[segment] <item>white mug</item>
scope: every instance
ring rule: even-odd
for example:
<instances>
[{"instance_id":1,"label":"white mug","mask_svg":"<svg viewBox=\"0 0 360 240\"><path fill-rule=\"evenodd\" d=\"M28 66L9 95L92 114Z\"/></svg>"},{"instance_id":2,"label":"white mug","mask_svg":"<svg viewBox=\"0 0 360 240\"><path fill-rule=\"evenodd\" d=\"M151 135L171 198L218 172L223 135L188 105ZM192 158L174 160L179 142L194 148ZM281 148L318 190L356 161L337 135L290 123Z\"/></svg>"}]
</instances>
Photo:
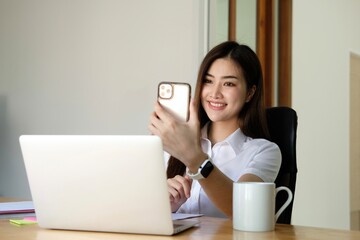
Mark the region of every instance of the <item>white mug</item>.
<instances>
[{"instance_id":1,"label":"white mug","mask_svg":"<svg viewBox=\"0 0 360 240\"><path fill-rule=\"evenodd\" d=\"M291 202L293 195L291 191L286 187L281 187L275 188L275 183L255 182L235 182L233 185L233 228L237 230L259 232L270 231L274 230L276 221L280 215ZM278 211L275 215L275 202L276 194L282 190L288 191L288 199Z\"/></svg>"}]
</instances>

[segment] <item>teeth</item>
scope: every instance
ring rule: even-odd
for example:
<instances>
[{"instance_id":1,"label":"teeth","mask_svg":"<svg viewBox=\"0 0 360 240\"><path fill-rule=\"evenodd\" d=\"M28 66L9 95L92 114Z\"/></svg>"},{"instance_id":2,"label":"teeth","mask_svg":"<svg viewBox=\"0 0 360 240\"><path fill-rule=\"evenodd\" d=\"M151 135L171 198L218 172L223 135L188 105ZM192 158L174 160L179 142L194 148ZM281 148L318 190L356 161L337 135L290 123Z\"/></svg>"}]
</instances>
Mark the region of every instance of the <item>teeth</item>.
<instances>
[{"instance_id":1,"label":"teeth","mask_svg":"<svg viewBox=\"0 0 360 240\"><path fill-rule=\"evenodd\" d=\"M221 103L216 103L210 102L210 106L211 105L215 107L221 107L226 105Z\"/></svg>"}]
</instances>

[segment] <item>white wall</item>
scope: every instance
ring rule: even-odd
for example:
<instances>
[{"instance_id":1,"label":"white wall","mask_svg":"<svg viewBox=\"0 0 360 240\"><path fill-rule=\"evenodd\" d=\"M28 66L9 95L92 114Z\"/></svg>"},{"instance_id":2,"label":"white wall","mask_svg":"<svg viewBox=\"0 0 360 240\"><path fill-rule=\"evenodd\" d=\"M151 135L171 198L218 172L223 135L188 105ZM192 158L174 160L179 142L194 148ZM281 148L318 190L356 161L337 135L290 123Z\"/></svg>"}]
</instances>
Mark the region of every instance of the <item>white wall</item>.
<instances>
[{"instance_id":1,"label":"white wall","mask_svg":"<svg viewBox=\"0 0 360 240\"><path fill-rule=\"evenodd\" d=\"M237 0L236 3L236 39L241 43L246 44L252 49L256 52L256 23L257 19L256 18L257 9L256 2L258 1L250 0Z\"/></svg>"},{"instance_id":2,"label":"white wall","mask_svg":"<svg viewBox=\"0 0 360 240\"><path fill-rule=\"evenodd\" d=\"M243 44L246 44L250 47L255 51L256 49L256 1L252 0L236 0L236 40ZM210 48L228 39L228 29L229 7L229 0L214 0L209 2L210 7L209 32L209 44Z\"/></svg>"},{"instance_id":3,"label":"white wall","mask_svg":"<svg viewBox=\"0 0 360 240\"><path fill-rule=\"evenodd\" d=\"M211 48L228 39L228 29L229 5L229 1L227 0L209 0L209 47Z\"/></svg>"},{"instance_id":4,"label":"white wall","mask_svg":"<svg viewBox=\"0 0 360 240\"><path fill-rule=\"evenodd\" d=\"M293 219L294 224L348 229L350 225L349 186L349 68L350 51L360 54L360 29L357 25L360 21L360 0L293 0L293 84L292 88L293 94L293 106L299 115L298 140L297 146L298 152L298 165L299 169Z\"/></svg>"},{"instance_id":5,"label":"white wall","mask_svg":"<svg viewBox=\"0 0 360 240\"><path fill-rule=\"evenodd\" d=\"M0 0L0 196L29 197L30 195L18 142L19 135L24 134L148 134L147 127L149 116L155 102L157 84L161 81L185 81L194 85L199 63L204 54L204 1L183 0L179 1L157 0L150 1L146 0L60 0Z\"/></svg>"}]
</instances>

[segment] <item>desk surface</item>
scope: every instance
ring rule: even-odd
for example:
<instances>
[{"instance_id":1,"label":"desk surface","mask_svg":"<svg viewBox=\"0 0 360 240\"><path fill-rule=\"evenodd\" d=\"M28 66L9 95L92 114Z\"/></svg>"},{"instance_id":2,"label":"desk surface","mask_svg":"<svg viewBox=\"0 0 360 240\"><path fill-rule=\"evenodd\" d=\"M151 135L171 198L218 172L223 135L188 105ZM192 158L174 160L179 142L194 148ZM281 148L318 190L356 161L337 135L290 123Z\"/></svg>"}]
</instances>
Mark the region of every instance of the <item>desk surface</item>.
<instances>
[{"instance_id":1,"label":"desk surface","mask_svg":"<svg viewBox=\"0 0 360 240\"><path fill-rule=\"evenodd\" d=\"M233 240L252 239L260 240L265 239L275 239L279 240L284 239L308 239L345 240L349 239L360 240L360 231L349 231L328 229L296 226L288 225L276 225L275 231L258 233L244 232L233 230L232 225L232 221L224 219L205 217L199 217L200 225L174 236L163 236L141 235L128 234L110 233L88 232L72 231L52 230L42 229L36 225L19 226L11 224L8 220L0 219L0 239L3 240L50 240L54 239L59 240L95 240L99 239L104 240L113 240L132 239L136 240L147 239L177 239L181 240L186 239L218 239L225 240L229 239Z\"/></svg>"},{"instance_id":2,"label":"desk surface","mask_svg":"<svg viewBox=\"0 0 360 240\"><path fill-rule=\"evenodd\" d=\"M252 239L260 240L264 239L269 240L273 239L280 240L295 240L299 239L304 240L310 239L325 240L360 240L360 231L352 231L318 228L297 226L282 224L276 224L275 231L255 233L249 232L244 232L233 230L231 220L218 218L204 217L199 217L200 225L173 236L163 236L141 235L113 233L91 232L56 230L43 229L37 225L30 225L20 226L12 224L6 219L0 219L0 240L74 240L113 240L132 239L136 240L153 239L176 239L181 240L192 239L218 239L225 240L229 239L234 240ZM16 199L6 198L0 197L0 202L16 201Z\"/></svg>"}]
</instances>

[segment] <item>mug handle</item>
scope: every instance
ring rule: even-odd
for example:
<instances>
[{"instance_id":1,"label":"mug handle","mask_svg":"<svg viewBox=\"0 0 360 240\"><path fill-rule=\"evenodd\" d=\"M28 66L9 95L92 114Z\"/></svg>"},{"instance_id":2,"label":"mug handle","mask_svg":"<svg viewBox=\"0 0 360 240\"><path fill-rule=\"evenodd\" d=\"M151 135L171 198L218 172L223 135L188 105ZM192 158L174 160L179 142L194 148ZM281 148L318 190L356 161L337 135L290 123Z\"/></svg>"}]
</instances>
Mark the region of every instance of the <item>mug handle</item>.
<instances>
[{"instance_id":1,"label":"mug handle","mask_svg":"<svg viewBox=\"0 0 360 240\"><path fill-rule=\"evenodd\" d=\"M276 196L278 192L283 190L287 191L288 195L288 199L286 201L282 206L277 212L275 215L275 220L276 222L278 218L281 214L291 202L293 198L293 195L290 189L284 186L283 186L276 188Z\"/></svg>"}]
</instances>

